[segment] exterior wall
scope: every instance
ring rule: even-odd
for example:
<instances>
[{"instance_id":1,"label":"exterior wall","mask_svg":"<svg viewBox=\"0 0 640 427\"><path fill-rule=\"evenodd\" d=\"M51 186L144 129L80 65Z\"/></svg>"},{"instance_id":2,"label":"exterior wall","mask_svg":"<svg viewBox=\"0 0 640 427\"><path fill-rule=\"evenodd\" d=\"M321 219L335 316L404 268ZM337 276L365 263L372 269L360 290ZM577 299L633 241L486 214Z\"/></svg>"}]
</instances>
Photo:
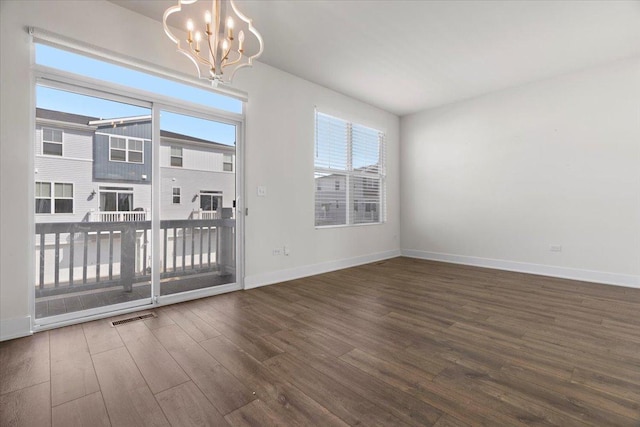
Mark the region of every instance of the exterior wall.
<instances>
[{"instance_id":1,"label":"exterior wall","mask_svg":"<svg viewBox=\"0 0 640 427\"><path fill-rule=\"evenodd\" d=\"M113 127L101 127L96 131L94 147L94 155L93 178L96 180L104 180L130 182L145 183L150 184L152 177L152 163L151 122L145 122ZM109 136L104 134L124 136L144 139L143 158L143 163L135 163L110 160L110 151Z\"/></svg>"},{"instance_id":2,"label":"exterior wall","mask_svg":"<svg viewBox=\"0 0 640 427\"><path fill-rule=\"evenodd\" d=\"M87 129L86 131L73 129L56 124L43 124L37 123L34 144L34 152L36 156L42 155L42 128L49 128L63 131L63 158L84 159L92 160L93 156L93 148L92 144L93 138L93 129ZM61 156L44 156L59 159Z\"/></svg>"},{"instance_id":3,"label":"exterior wall","mask_svg":"<svg viewBox=\"0 0 640 427\"><path fill-rule=\"evenodd\" d=\"M199 198L193 197L201 191L221 191L223 196L223 202L222 207L227 208L231 208L236 197L235 184L235 173L225 172L213 172L197 171L174 167L161 167L161 219L188 219L193 211L200 209L200 202ZM181 187L181 203L178 205L172 203L172 191L173 187Z\"/></svg>"},{"instance_id":4,"label":"exterior wall","mask_svg":"<svg viewBox=\"0 0 640 427\"><path fill-rule=\"evenodd\" d=\"M215 149L204 147L181 143L167 142L163 141L160 148L161 152L160 156L161 158L160 163L161 167L168 167L175 168L170 165L171 147L179 147L183 148L183 164L182 168L176 167L178 169L223 172L224 155L228 154L233 156L233 172L235 172L235 148L230 146L228 152L212 151Z\"/></svg>"},{"instance_id":5,"label":"exterior wall","mask_svg":"<svg viewBox=\"0 0 640 427\"><path fill-rule=\"evenodd\" d=\"M346 195L346 177L341 175L330 175L316 178L316 192L318 193L315 204L315 217L317 226L330 225L340 225L346 223L347 204ZM339 183L339 189L336 191L336 183Z\"/></svg>"}]
</instances>

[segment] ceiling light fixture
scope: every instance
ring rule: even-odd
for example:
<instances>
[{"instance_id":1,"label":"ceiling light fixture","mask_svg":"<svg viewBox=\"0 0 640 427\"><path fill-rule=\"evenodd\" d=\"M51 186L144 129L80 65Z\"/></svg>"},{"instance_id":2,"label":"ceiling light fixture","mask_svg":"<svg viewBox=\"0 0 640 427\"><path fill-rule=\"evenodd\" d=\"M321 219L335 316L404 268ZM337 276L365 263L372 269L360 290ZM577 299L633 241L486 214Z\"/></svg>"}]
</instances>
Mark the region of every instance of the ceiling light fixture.
<instances>
[{"instance_id":1,"label":"ceiling light fixture","mask_svg":"<svg viewBox=\"0 0 640 427\"><path fill-rule=\"evenodd\" d=\"M199 78L210 80L215 87L221 83L230 84L235 74L240 68L252 66L253 60L261 55L263 51L263 41L261 35L252 25L252 21L239 11L233 0L203 0L207 5L207 9L200 20L190 18L186 19L186 39L182 40L174 35L167 24L167 20L172 14L184 11L183 6L196 4L199 0L178 0L178 4L168 8L163 14L163 24L166 35L177 45L177 51L188 57L197 68ZM246 51L249 40L244 39L251 34L257 39L257 48L251 40L250 46L252 50L257 52L250 55Z\"/></svg>"}]
</instances>

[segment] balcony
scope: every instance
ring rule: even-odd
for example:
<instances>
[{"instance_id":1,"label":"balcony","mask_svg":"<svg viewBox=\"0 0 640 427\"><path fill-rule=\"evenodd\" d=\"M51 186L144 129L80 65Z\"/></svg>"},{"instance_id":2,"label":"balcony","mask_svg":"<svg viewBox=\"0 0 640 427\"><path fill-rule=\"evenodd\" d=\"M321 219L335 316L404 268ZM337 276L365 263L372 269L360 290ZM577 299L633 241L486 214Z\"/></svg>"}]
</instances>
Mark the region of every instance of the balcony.
<instances>
[{"instance_id":1,"label":"balcony","mask_svg":"<svg viewBox=\"0 0 640 427\"><path fill-rule=\"evenodd\" d=\"M135 210L133 211L91 211L89 214L89 222L121 222L144 221L150 220L149 210Z\"/></svg>"},{"instance_id":2,"label":"balcony","mask_svg":"<svg viewBox=\"0 0 640 427\"><path fill-rule=\"evenodd\" d=\"M201 209L199 210L193 210L191 213L190 218L193 219L220 219L222 218L221 211L217 210L211 211L205 211Z\"/></svg>"},{"instance_id":3,"label":"balcony","mask_svg":"<svg viewBox=\"0 0 640 427\"><path fill-rule=\"evenodd\" d=\"M148 212L91 212L97 214L130 214L121 216L121 221L116 221L116 216L96 215L97 220L90 222L56 223L36 223L36 281L35 285L36 303L36 317L42 317L90 308L92 304L105 305L137 299L151 297L150 288L152 266L151 235L151 221L136 221L134 215L146 216ZM202 288L235 281L235 219L189 219L185 220L160 220L159 262L161 295ZM52 311L54 307L65 307L62 312Z\"/></svg>"}]
</instances>

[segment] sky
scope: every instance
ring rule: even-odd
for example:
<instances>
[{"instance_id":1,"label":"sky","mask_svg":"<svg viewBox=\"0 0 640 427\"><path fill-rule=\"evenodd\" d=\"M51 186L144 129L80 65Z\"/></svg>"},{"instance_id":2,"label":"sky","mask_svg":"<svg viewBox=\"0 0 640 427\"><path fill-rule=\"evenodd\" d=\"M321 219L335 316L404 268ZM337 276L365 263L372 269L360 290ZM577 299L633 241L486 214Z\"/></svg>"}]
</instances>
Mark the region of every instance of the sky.
<instances>
[{"instance_id":1,"label":"sky","mask_svg":"<svg viewBox=\"0 0 640 427\"><path fill-rule=\"evenodd\" d=\"M36 44L36 63L50 67L89 77L164 95L187 101L236 113L242 113L242 102L236 99L126 68L40 44ZM140 107L37 85L36 100L37 107L106 119L132 116L151 115L150 109ZM160 125L161 129L229 145L235 145L235 126L223 123L162 111Z\"/></svg>"}]
</instances>

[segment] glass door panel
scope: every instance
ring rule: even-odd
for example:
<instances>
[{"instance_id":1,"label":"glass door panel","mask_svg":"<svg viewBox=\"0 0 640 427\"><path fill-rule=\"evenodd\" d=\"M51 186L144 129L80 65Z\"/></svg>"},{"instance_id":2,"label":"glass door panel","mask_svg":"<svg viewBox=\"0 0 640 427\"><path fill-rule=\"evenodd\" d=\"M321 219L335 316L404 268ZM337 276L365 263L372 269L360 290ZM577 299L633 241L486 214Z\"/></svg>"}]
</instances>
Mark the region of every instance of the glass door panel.
<instances>
[{"instance_id":1,"label":"glass door panel","mask_svg":"<svg viewBox=\"0 0 640 427\"><path fill-rule=\"evenodd\" d=\"M151 109L77 93L37 84L34 150L35 212L35 316L39 319L87 310L101 312L116 304L136 302L147 305L151 300L151 246L152 126Z\"/></svg>"},{"instance_id":2,"label":"glass door panel","mask_svg":"<svg viewBox=\"0 0 640 427\"><path fill-rule=\"evenodd\" d=\"M160 295L168 295L236 282L235 238L236 234L235 203L236 199L236 126L212 120L208 120L161 110L160 120Z\"/></svg>"}]
</instances>

